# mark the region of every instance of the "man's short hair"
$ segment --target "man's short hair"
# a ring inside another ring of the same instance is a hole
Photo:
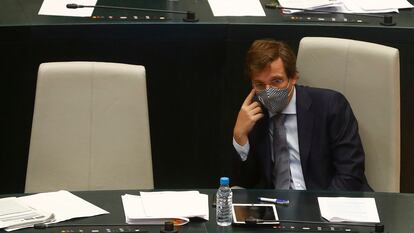
[[[288,78],[293,78],[297,72],[296,65],[296,55],[292,50],[286,43],[278,41],[271,39],[261,39],[253,42],[253,43],[247,53],[246,60],[246,72],[249,78],[259,73],[269,66],[271,63],[279,58],[282,60],[286,74]]]

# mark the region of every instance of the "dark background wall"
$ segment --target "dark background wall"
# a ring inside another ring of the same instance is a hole
[[[411,107],[414,95],[413,71],[414,51],[414,34],[412,28],[386,28],[375,25],[361,26],[280,23],[280,19],[278,23],[200,23],[196,24],[166,23],[143,24],[139,23],[79,24],[5,26],[0,27],[0,48],[2,60],[0,67],[2,71],[0,88],[2,108],[0,124],[2,134],[0,164],[0,193],[14,193],[23,191],[30,136],[37,71],[39,63],[53,61],[72,61],[76,60],[91,61],[119,62],[145,65],[147,72],[147,80],[155,188],[216,188],[219,176],[231,174],[230,156],[233,125],[240,106],[250,88],[248,80],[244,78],[243,67],[245,52],[253,40],[266,37],[271,37],[288,42],[296,51],[300,39],[305,36],[328,36],[348,38],[380,43],[398,48],[401,54],[401,188],[401,192],[414,192],[414,185],[410,180],[414,175],[414,162],[410,155],[414,151],[410,144],[413,138],[414,126],[412,121],[414,113]]]

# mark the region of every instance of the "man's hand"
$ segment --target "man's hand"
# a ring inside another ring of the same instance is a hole
[[[259,103],[255,101],[253,102],[252,100],[255,94],[255,90],[253,89],[246,98],[243,103],[239,112],[235,126],[234,131],[234,138],[237,143],[242,146],[246,144],[248,139],[248,134],[251,130],[257,121],[264,116],[261,108]]]

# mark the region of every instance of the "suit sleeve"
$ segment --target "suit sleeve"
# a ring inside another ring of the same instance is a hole
[[[232,175],[234,184],[246,188],[266,188],[267,186],[266,180],[264,177],[264,170],[263,166],[270,165],[263,160],[271,155],[263,152],[263,149],[267,147],[263,144],[268,136],[267,132],[268,122],[263,119],[258,121],[249,134],[249,141],[250,147],[249,152],[245,161],[242,160],[234,147],[233,148],[233,164]]]
[[[366,183],[364,172],[364,167],[365,155],[359,134],[357,121],[348,102],[342,94],[336,93],[331,100],[329,104],[330,113],[329,116],[329,121],[330,149],[332,152],[332,159],[335,172],[329,188],[333,190],[364,190]]]
[[[258,177],[257,172],[257,162],[254,155],[252,155],[252,150],[250,149],[246,159],[247,160],[243,161],[236,149],[233,146],[232,161],[232,173],[233,185],[242,186],[240,187],[247,188],[252,188],[254,185],[256,177]]]

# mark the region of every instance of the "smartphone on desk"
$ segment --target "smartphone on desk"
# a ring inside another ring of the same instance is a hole
[[[238,224],[247,224],[268,225],[273,225],[278,224],[278,217],[276,209],[274,204],[251,204],[233,203],[232,209],[233,215],[233,223],[237,225]]]

